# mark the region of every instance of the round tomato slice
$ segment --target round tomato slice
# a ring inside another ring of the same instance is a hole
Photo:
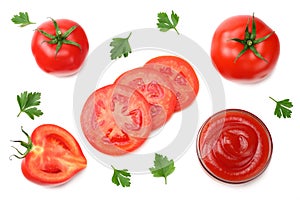
[[[175,56],[169,56],[161,56],[153,58],[146,63],[143,67],[154,69],[158,71],[162,74],[170,79],[177,99],[177,103],[174,111],[178,111],[187,107],[194,101],[198,92],[199,88],[199,81],[195,72],[192,66],[185,60],[179,57]]]
[[[115,84],[120,85],[125,85],[134,89],[141,93],[151,105],[152,126],[152,130],[156,129],[162,126],[166,122],[168,121],[174,112],[175,107],[176,103],[176,97],[172,90],[172,86],[168,80],[157,71],[152,69],[142,68],[137,68],[127,71],[121,75],[116,79]]]
[[[81,117],[81,125],[84,135],[92,146],[99,151],[106,154],[115,156],[122,155],[135,150],[143,144],[151,132],[151,121],[150,106],[143,96],[129,87],[111,84],[100,88],[92,93],[88,98],[82,110]]]
[[[66,130],[56,125],[50,124],[45,124],[36,128],[33,132],[31,136],[32,147],[29,152],[26,156],[22,161],[22,171],[25,177],[29,180],[36,183],[49,185],[50,184],[61,184],[66,182],[71,179],[74,175],[85,168],[87,164],[87,161],[78,143],[72,135]]]

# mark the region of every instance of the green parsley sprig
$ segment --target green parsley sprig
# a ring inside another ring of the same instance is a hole
[[[131,184],[130,179],[131,175],[128,171],[127,169],[123,169],[121,170],[117,169],[113,166],[110,166],[113,168],[114,172],[112,178],[112,182],[118,186],[121,185],[123,187],[130,187]]]
[[[149,168],[150,172],[152,173],[154,177],[164,177],[165,183],[166,185],[167,183],[167,177],[174,172],[175,169],[174,162],[172,159],[170,161],[167,157],[156,153],[155,155],[154,166],[154,167]]]
[[[111,43],[110,44],[111,47],[113,47],[110,52],[111,54],[111,60],[118,59],[116,58],[121,58],[122,56],[126,57],[132,52],[131,47],[129,43],[129,39],[132,33],[131,33],[125,38],[113,38]]]
[[[176,27],[178,24],[179,20],[179,16],[172,10],[171,17],[171,21],[169,18],[166,12],[162,12],[158,13],[157,18],[158,16],[158,20],[157,27],[158,27],[160,31],[165,32],[169,31],[170,29],[174,29],[177,33],[179,36],[179,33]]]
[[[24,27],[31,24],[35,24],[35,22],[31,22],[29,18],[29,16],[27,12],[19,12],[19,14],[18,15],[14,15],[11,19],[12,22],[16,24],[20,24],[20,27]]]
[[[44,114],[43,113],[43,112],[36,107],[40,105],[40,101],[41,93],[37,92],[28,92],[26,91],[17,96],[17,101],[19,105],[20,110],[17,116],[18,117],[19,117],[21,113],[26,113],[33,121],[35,116],[38,117]]]
[[[291,118],[292,111],[293,110],[289,109],[293,107],[292,101],[291,103],[289,99],[280,100],[280,101],[273,99],[275,98],[270,97],[268,97],[276,103],[275,112],[274,110],[274,115],[275,115],[279,118],[283,117],[284,118]]]

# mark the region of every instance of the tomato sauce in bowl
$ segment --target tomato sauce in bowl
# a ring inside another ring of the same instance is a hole
[[[197,152],[200,162],[206,171],[212,176],[217,179],[227,183],[245,183],[259,176],[267,167],[271,159],[273,146],[271,136],[265,124],[256,116],[250,112],[238,109],[228,109],[219,112],[211,116],[202,126],[199,131],[197,139]]]

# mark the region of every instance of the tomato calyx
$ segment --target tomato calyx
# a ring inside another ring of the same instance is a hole
[[[11,142],[15,142],[20,143],[20,145],[26,148],[26,150],[23,154],[20,150],[13,146],[11,147],[13,148],[20,154],[18,155],[14,154],[9,157],[10,161],[12,158],[13,157],[15,157],[19,159],[23,159],[31,150],[33,147],[32,141],[30,137],[23,129],[23,127],[21,127],[21,131],[24,133],[27,138],[27,142],[26,142],[19,140],[14,140]]]
[[[244,47],[242,51],[238,54],[234,61],[234,64],[246,51],[250,50],[259,58],[266,62],[268,62],[257,50],[255,47],[255,45],[264,41],[270,37],[274,32],[274,31],[265,36],[261,38],[256,39],[256,24],[254,16],[254,14],[253,13],[252,22],[252,32],[249,32],[249,24],[250,18],[248,18],[248,20],[245,31],[245,35],[244,39],[235,38],[229,39],[240,43],[245,46]]]
[[[46,42],[49,44],[57,45],[56,47],[55,58],[63,44],[67,44],[76,46],[77,47],[81,50],[81,46],[77,42],[69,40],[67,40],[67,38],[77,27],[77,25],[75,25],[70,28],[64,33],[62,33],[57,23],[54,19],[50,18],[52,21],[54,25],[56,33],[55,35],[52,35],[42,30],[38,29],[35,29],[39,32],[49,39],[50,40],[45,40],[42,42]]]

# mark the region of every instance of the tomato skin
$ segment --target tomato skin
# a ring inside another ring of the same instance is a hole
[[[31,45],[32,52],[39,67],[45,72],[59,76],[67,76],[72,75],[79,71],[87,55],[89,49],[89,45],[87,37],[85,32],[81,26],[77,23],[71,20],[65,19],[59,19],[54,21],[56,21],[62,33],[63,34],[73,26],[76,25],[77,27],[66,39],[72,41],[79,43],[82,49],[76,46],[68,44],[63,44],[61,48],[56,55],[56,48],[57,44],[49,44],[45,41],[49,41],[49,39],[37,30],[41,30],[46,32],[52,35],[56,35],[55,27],[52,21],[48,21],[41,24],[34,33],[32,40]]]
[[[240,15],[231,17],[222,22],[216,30],[213,36],[211,47],[211,56],[213,64],[222,76],[226,79],[239,82],[250,83],[258,82],[268,77],[274,69],[278,60],[280,52],[280,45],[279,40],[275,32],[268,38],[262,42],[255,45],[255,47],[260,54],[267,60],[265,61],[257,57],[251,50],[247,50],[244,54],[235,61],[236,58],[243,49],[244,45],[231,39],[235,38],[244,39],[245,35],[245,28],[249,19],[249,32],[252,32],[252,16],[248,15]],[[262,38],[274,31],[261,20],[255,17],[256,27],[256,39]]]
[[[78,143],[74,137],[66,130],[56,125],[50,124],[41,125],[34,130],[31,136],[33,147],[31,150],[22,161],[21,169],[25,177],[29,180],[35,183],[43,185],[53,185],[62,184],[70,180],[73,176],[86,167],[87,161]]]

